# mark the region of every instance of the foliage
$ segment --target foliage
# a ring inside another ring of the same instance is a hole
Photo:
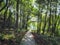
[[[18,43],[20,39],[21,40],[24,35],[25,34],[20,33],[23,32],[25,32],[29,30],[32,30],[32,32],[36,32],[35,33],[49,36],[54,37],[60,37],[60,10],[59,5],[60,7],[60,1],[58,0],[0,0],[0,33],[1,33],[0,37],[2,38],[3,37],[5,39],[9,39],[16,38],[17,41],[18,39]],[[9,35],[8,33],[9,33],[11,29],[12,32],[11,33],[13,32],[13,34]],[[51,39],[50,41],[54,43],[53,45],[55,45],[56,40],[55,42]],[[9,32],[7,33],[6,33],[6,35],[1,32],[6,32],[7,31]],[[23,35],[18,35],[21,34]]]

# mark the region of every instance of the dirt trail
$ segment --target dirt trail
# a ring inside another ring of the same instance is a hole
[[[32,31],[28,31],[23,38],[20,45],[36,45],[35,41],[31,32]]]

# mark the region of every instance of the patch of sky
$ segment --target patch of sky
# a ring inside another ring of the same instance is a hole
[[[37,0],[33,0],[32,6],[37,9],[38,9],[38,4],[34,2]]]
[[[11,10],[12,13],[14,10],[12,6],[11,6],[7,9]]]
[[[31,17],[31,21],[37,21],[37,16],[35,17]]]
[[[6,3],[6,0],[4,0],[4,3]]]
[[[31,23],[29,29],[33,30],[37,30],[37,25],[36,27],[37,23]]]

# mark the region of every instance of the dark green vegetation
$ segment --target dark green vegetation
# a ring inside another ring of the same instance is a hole
[[[32,30],[32,32],[37,34],[38,36],[37,37],[39,37],[39,34],[40,35],[44,35],[45,37],[44,38],[47,42],[47,40],[53,43],[53,45],[60,45],[59,43],[60,43],[59,39],[60,41],[59,36],[60,38],[60,0],[0,0],[0,39],[3,40],[13,40],[14,43],[14,39],[17,44],[18,42],[18,45],[19,45],[20,42],[25,33],[29,30]],[[40,36],[40,37],[44,37],[42,36]],[[39,39],[40,38],[36,39],[39,40]]]

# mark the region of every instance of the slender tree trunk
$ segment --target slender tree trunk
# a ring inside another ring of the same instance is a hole
[[[47,6],[47,11],[45,16],[45,20],[44,25],[42,31],[43,29],[43,33],[44,35],[46,24],[47,24],[46,19],[47,19],[48,7],[48,3]]]
[[[18,19],[19,7],[19,0],[15,0],[17,1],[16,8],[16,27],[18,31]]]
[[[20,30],[22,30],[22,13],[21,15],[22,9],[22,4],[20,2]],[[21,1],[23,0],[19,0]]]
[[[40,34],[41,26],[41,13],[40,15],[41,11],[40,6],[39,4],[39,9],[38,16],[37,27],[37,34]]]
[[[52,32],[54,35],[56,30],[57,18],[56,14],[57,12],[57,2],[56,4],[55,11],[54,22],[54,26]]]
[[[4,21],[3,28],[7,27],[6,26],[6,19],[8,7],[8,0],[6,0],[6,5],[7,5],[6,9],[4,13]]]
[[[51,32],[50,28],[51,24],[51,0],[50,3],[50,12],[49,17],[48,28],[47,32]]]
[[[9,16],[7,20],[8,22],[8,26],[10,30],[11,24],[11,18],[12,14],[10,10],[9,11]]]

